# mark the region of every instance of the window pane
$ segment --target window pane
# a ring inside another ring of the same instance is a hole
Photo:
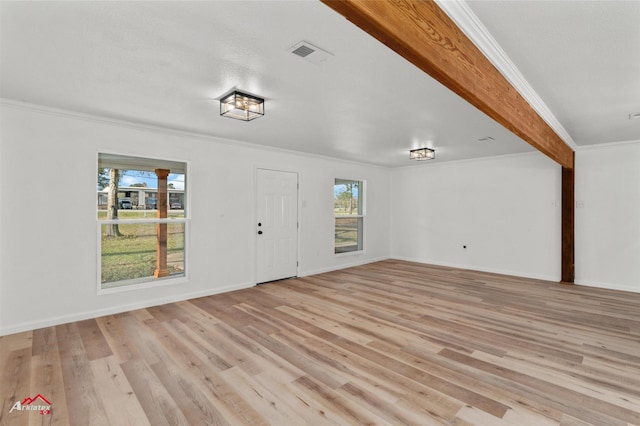
[[[352,218],[346,217],[348,218],[335,218],[335,253],[342,253],[362,250],[362,231],[363,217],[356,217]]]
[[[158,200],[158,180],[154,170],[149,170],[130,168],[116,168],[115,163],[110,167],[98,167],[97,192],[97,215],[99,220],[110,219],[142,219],[153,218],[157,216]],[[170,173],[167,178],[167,202],[168,216],[184,218],[186,201],[185,194],[185,174],[181,172]],[[149,160],[132,157],[119,157],[124,164],[126,159],[134,158],[138,164]],[[110,165],[107,161],[102,160],[99,164]],[[184,165],[179,169],[185,169]],[[111,159],[112,162],[118,159]]]
[[[349,181],[336,178],[334,188],[334,215],[362,215],[362,201],[360,195],[361,182],[357,181]]]
[[[363,202],[362,181],[357,181],[342,179],[335,179],[334,184],[334,204],[335,226],[335,236],[334,253],[343,253],[363,250]]]
[[[187,164],[182,162],[99,153],[97,175],[97,209],[98,229],[101,235],[99,288],[104,289],[155,281],[159,278],[185,276],[185,229],[187,216],[185,212],[186,198],[185,188]],[[170,219],[177,219],[176,223],[166,222]]]
[[[121,219],[124,213],[134,211],[142,211],[146,213],[135,215],[126,215],[128,219],[155,217],[158,207],[158,177],[155,173],[157,169],[168,170],[170,174],[166,177],[167,193],[167,207],[170,217],[186,217],[184,211],[186,199],[185,189],[186,179],[186,163],[100,153],[98,157],[97,200],[98,219]]]
[[[129,280],[139,280],[139,282],[145,282],[152,278],[156,269],[157,227],[162,225],[154,223],[123,223],[119,224],[101,224],[101,281],[103,289],[134,283]],[[172,276],[184,276],[185,242],[185,223],[169,223],[165,225],[167,229],[167,268]]]

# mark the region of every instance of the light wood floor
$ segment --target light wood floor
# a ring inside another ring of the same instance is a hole
[[[640,424],[640,294],[617,292],[390,260],[330,273],[272,283],[250,289],[0,337],[1,425],[51,424],[238,425],[408,424],[497,425],[613,425]],[[51,414],[10,410],[15,402],[40,394],[51,402]]]

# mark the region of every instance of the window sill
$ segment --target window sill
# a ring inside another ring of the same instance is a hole
[[[171,276],[150,280],[147,278],[141,278],[121,281],[110,283],[104,283],[110,287],[104,288],[102,287],[103,283],[98,284],[97,294],[100,295],[111,294],[144,289],[161,287],[173,285],[179,285],[188,282],[187,278],[183,273]]]
[[[338,253],[334,253],[334,256],[337,257],[345,257],[350,256],[361,255],[365,253],[365,250],[363,249],[361,250],[353,251]]]

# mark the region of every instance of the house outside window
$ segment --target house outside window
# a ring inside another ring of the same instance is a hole
[[[124,289],[146,287],[168,282],[172,279],[186,276],[186,239],[188,223],[185,206],[187,198],[186,187],[186,163],[173,161],[100,153],[98,157],[97,199],[98,265],[98,293],[107,293]]]
[[[334,204],[335,234],[334,253],[338,254],[345,253],[363,251],[363,229],[365,215],[364,202],[364,181],[341,179],[336,178],[334,184]]]

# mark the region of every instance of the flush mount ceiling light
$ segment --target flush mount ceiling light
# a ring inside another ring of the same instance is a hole
[[[435,150],[433,149],[428,148],[424,147],[426,148],[422,148],[410,150],[410,154],[409,158],[412,160],[422,161],[425,160],[435,159]]]
[[[220,115],[245,121],[250,121],[264,115],[264,99],[251,95],[237,91],[234,91],[221,98],[220,102]]]

